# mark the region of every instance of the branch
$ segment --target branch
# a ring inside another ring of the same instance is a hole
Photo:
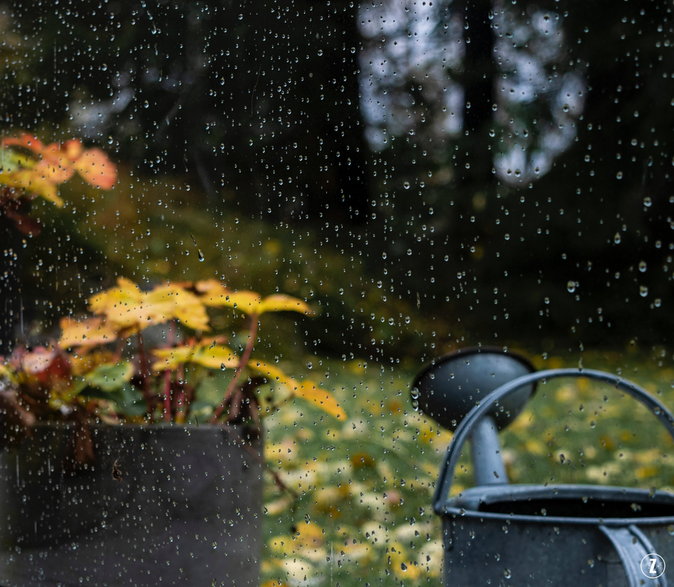
[[[258,328],[258,315],[254,313],[250,317],[251,322],[248,340],[245,348],[239,360],[235,373],[226,390],[222,401],[214,412],[210,422],[214,425],[222,415],[239,383],[242,374],[245,367],[249,362],[254,346]]]

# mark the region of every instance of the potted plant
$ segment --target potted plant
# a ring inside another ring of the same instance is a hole
[[[275,364],[255,359],[253,352],[262,315],[274,311],[311,312],[306,302],[280,294],[264,297],[249,291],[232,291],[216,280],[161,284],[148,291],[121,277],[116,286],[89,298],[90,317],[80,320],[63,317],[57,344],[31,350],[18,348],[3,362],[0,401],[6,447],[0,459],[1,580],[3,584],[190,584],[253,584],[257,583],[262,495],[261,418],[293,398],[309,401],[337,419],[346,416],[332,395],[312,382],[290,378]],[[226,323],[222,314],[244,313],[242,329],[228,336],[214,332],[213,323]]]
[[[276,362],[261,361],[253,354],[265,314],[284,310],[310,315],[307,303],[279,293],[265,297],[251,291],[233,291],[215,279],[192,282],[167,282],[145,291],[126,278],[118,278],[116,286],[90,296],[87,318],[62,317],[58,340],[38,348],[15,348],[0,364],[0,585],[86,584],[119,585],[189,584],[194,585],[252,585],[258,582],[262,508],[262,419],[295,398],[308,401],[339,420],[346,415],[331,394],[313,383],[288,376]]]

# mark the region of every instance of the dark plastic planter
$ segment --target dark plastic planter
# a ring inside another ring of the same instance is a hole
[[[99,426],[93,428],[95,463],[76,467],[72,454],[72,427],[43,425],[17,448],[3,450],[0,456],[0,584],[4,586],[85,585],[257,585],[259,578],[259,559],[262,513],[262,465],[259,456],[260,442],[253,447],[243,441],[239,428],[216,426],[188,427],[165,425],[141,426]]]

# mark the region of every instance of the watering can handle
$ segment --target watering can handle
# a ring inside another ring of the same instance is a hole
[[[674,417],[663,404],[634,383],[603,371],[567,368],[541,371],[519,377],[502,385],[487,395],[481,403],[473,408],[460,423],[456,430],[442,465],[433,501],[434,510],[438,515],[442,515],[443,509],[443,503],[450,491],[455,469],[462,451],[463,447],[479,420],[485,416],[496,403],[521,387],[537,381],[563,377],[586,378],[602,381],[613,385],[636,399],[645,405],[660,419],[674,440]]]
[[[647,536],[635,524],[624,527],[609,527],[601,524],[598,529],[610,540],[621,561],[629,587],[637,587],[644,584],[644,577],[649,578],[649,587],[667,587],[668,583],[667,579],[664,575],[664,567],[658,564],[658,556],[654,547]]]

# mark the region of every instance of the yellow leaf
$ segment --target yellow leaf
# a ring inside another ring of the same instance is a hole
[[[195,288],[197,292],[202,295],[202,301],[205,305],[216,307],[222,305],[226,305],[225,298],[233,292],[216,279],[209,279],[196,282],[195,284]]]
[[[205,307],[200,299],[194,294],[175,284],[160,286],[145,295],[144,303],[150,308],[150,313],[157,322],[164,322],[174,317],[187,326],[195,330],[209,330],[208,317]]]
[[[195,353],[195,348],[191,346],[181,346],[177,347],[164,349],[153,349],[152,352],[159,360],[152,364],[152,369],[156,371],[171,370],[175,369],[180,365],[189,362],[191,356]]]
[[[325,540],[325,532],[320,526],[312,522],[302,522],[297,524],[296,531],[293,538],[299,548],[315,548],[321,546]]]
[[[40,173],[33,169],[19,169],[15,171],[0,173],[0,183],[12,188],[24,190],[30,193],[41,196],[59,207],[63,206],[63,201],[57,194],[56,185],[47,179]]]
[[[6,378],[12,380],[12,382],[15,378],[15,377],[11,370],[5,365],[4,364],[0,364],[0,377]]]
[[[291,390],[299,386],[299,382],[288,376],[279,368],[265,362],[257,360],[250,360],[247,366],[250,369],[267,378],[270,383],[279,383],[290,388]]]
[[[308,305],[302,300],[283,294],[275,294],[267,297],[259,303],[257,313],[281,311],[292,311],[301,313],[309,316],[312,312]]]
[[[117,281],[118,285],[93,296],[89,300],[89,308],[93,313],[105,315],[109,321],[119,328],[130,328],[138,326],[143,323],[143,327],[147,326],[148,315],[142,311],[143,292],[132,282],[125,278],[121,277]]]
[[[319,387],[311,381],[303,381],[293,391],[294,395],[312,403],[327,413],[338,419],[342,420],[346,419],[346,413],[331,393],[326,390]]]
[[[658,467],[652,464],[648,465],[641,466],[636,468],[635,473],[636,478],[640,480],[656,476],[660,472]]]
[[[112,351],[106,350],[97,350],[84,354],[82,353],[69,355],[73,375],[78,376],[86,375],[100,365],[107,363],[114,363],[118,358]]]
[[[224,345],[214,344],[202,344],[200,345],[186,345],[168,349],[159,349],[153,350],[153,353],[159,360],[152,365],[153,370],[158,371],[177,368],[179,365],[190,362],[214,369],[227,368],[234,368],[238,366],[239,359],[232,349]]]
[[[232,349],[223,345],[213,345],[215,346],[202,347],[198,349],[197,353],[193,356],[192,361],[203,366],[215,369],[222,368],[236,368],[239,363],[239,359]]]
[[[350,458],[351,464],[354,469],[362,469],[373,468],[376,466],[376,462],[375,457],[364,451],[353,454]]]
[[[230,307],[238,309],[247,314],[257,314],[261,299],[260,295],[251,291],[233,291],[225,290],[216,295],[211,294],[209,304],[211,306]]]
[[[61,334],[58,345],[62,348],[75,347],[85,348],[108,343],[118,338],[118,333],[114,327],[102,318],[92,318],[80,321],[65,317],[60,320]]]
[[[267,378],[269,382],[283,385],[287,387],[293,396],[301,398],[312,403],[324,411],[338,419],[346,419],[346,414],[332,394],[326,390],[319,387],[313,382],[309,380],[302,382],[288,376],[279,368],[265,362],[257,360],[251,360],[246,367]]]
[[[197,296],[178,285],[170,284],[159,286],[147,293],[142,292],[133,282],[124,278],[118,278],[118,286],[91,297],[89,306],[92,312],[106,315],[107,319],[119,328],[145,328],[149,326],[162,323],[175,318],[187,326],[196,330],[208,330],[208,318],[205,307]]]
[[[388,548],[390,564],[393,572],[397,578],[402,580],[406,579],[412,581],[417,581],[421,577],[422,571],[416,562],[409,559],[403,545],[399,542],[393,542]]]
[[[111,308],[115,308],[119,305],[134,305],[140,303],[142,296],[142,291],[131,281],[123,277],[119,277],[117,281],[117,286],[104,291],[89,298],[89,308],[93,313],[106,314]]]
[[[34,158],[30,157],[10,149],[4,148],[4,146],[0,146],[0,168],[5,172],[9,172],[21,168],[34,168],[37,162]]]
[[[247,314],[261,314],[266,312],[285,311],[294,311],[308,315],[312,313],[308,305],[302,300],[283,294],[273,294],[263,299],[258,293],[251,291],[232,291],[216,280],[212,279],[195,283],[196,290],[201,293],[204,305],[215,307],[229,307],[236,308]]]

